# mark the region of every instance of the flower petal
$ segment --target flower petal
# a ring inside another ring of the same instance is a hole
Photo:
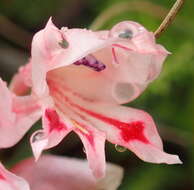
[[[31,96],[18,97],[11,93],[8,89],[5,83],[0,79],[0,139],[1,139],[0,143],[0,147],[3,148],[9,147],[15,145],[24,135],[29,129],[40,117],[41,112],[40,114],[39,106],[37,103],[36,99]]]
[[[17,176],[5,169],[3,165],[0,162],[0,189],[3,190],[30,190],[28,183],[23,179],[22,178]]]
[[[28,159],[15,166],[12,171],[17,174],[25,178],[29,183],[31,187],[31,190],[71,190],[69,189],[78,190],[98,190],[102,189],[107,190],[116,190],[120,184],[123,174],[123,169],[116,165],[107,163],[107,169],[105,177],[103,179],[96,181],[92,174],[90,169],[88,167],[87,161],[82,160],[57,156],[46,155],[48,156],[42,156],[36,164],[32,159]]]
[[[177,155],[171,155],[163,152],[163,147],[162,142],[159,136],[154,122],[150,115],[143,111],[127,107],[114,105],[110,104],[98,103],[93,102],[91,103],[84,101],[77,101],[76,102],[74,98],[74,102],[71,101],[72,108],[79,114],[88,119],[92,124],[95,127],[101,131],[104,131],[106,135],[108,140],[113,143],[123,146],[129,149],[135,153],[138,157],[147,162],[160,163],[165,163],[170,164],[181,163]]]
[[[31,75],[31,62],[29,62],[29,63],[19,68],[19,70],[17,74],[15,75],[14,76],[9,86],[9,88],[14,94],[22,96],[20,95],[26,95],[29,91],[30,87],[32,86]]]
[[[51,148],[59,144],[64,137],[72,130],[72,125],[70,121],[63,116],[63,122],[56,111],[52,109],[48,108],[47,108],[44,113],[43,118],[43,130],[36,131],[32,136],[31,139],[31,144],[34,155],[37,161],[43,150],[46,149]]]
[[[164,48],[156,44],[153,33],[148,32],[147,30],[137,23],[125,21],[127,22],[122,22],[114,26],[110,31],[108,38],[107,32],[96,32],[95,35],[104,40],[106,45],[102,47],[96,48],[89,42],[96,37],[91,37],[89,41],[84,38],[88,43],[87,44],[91,49],[90,53],[97,61],[106,65],[106,69],[102,70],[101,72],[97,72],[88,67],[81,65],[71,65],[53,70],[48,73],[46,78],[50,81],[60,82],[64,87],[70,89],[73,93],[85,98],[92,100],[123,104],[133,100],[141,94],[151,81],[152,82],[159,75],[164,61],[168,53]],[[119,39],[119,34],[127,28],[133,31],[134,36],[130,39]],[[78,40],[76,36],[82,35],[82,33],[87,36],[92,36],[92,33],[80,31],[66,30],[67,37],[71,36],[71,32],[75,35],[71,38]],[[60,61],[66,60],[67,62],[66,54],[63,53],[63,58],[58,59],[56,63],[60,63]],[[112,38],[116,39],[115,41],[110,43]],[[71,42],[73,49],[75,43]],[[119,63],[112,64],[117,61]],[[146,48],[141,47],[146,45]],[[75,42],[77,48],[79,47]]]
[[[44,29],[37,33],[35,35],[32,42],[32,53],[31,51],[32,56],[31,60],[32,62],[32,79],[34,90],[37,95],[41,95],[45,93],[46,89],[46,72],[52,69],[68,65],[87,55],[92,51],[100,46],[104,46],[107,42],[98,37],[95,33],[84,29],[70,29],[64,28],[60,30],[56,28],[50,19]],[[67,49],[60,45],[65,40],[68,44]],[[86,39],[88,42],[88,44],[85,43]]]
[[[84,147],[87,157],[87,159],[89,163],[89,165],[93,172],[93,174],[96,178],[100,178],[104,177],[105,173],[105,138],[106,138],[104,133],[95,129],[95,128],[89,126],[87,122],[87,124],[83,124],[83,120],[81,124],[81,122],[77,123],[75,123],[75,126],[79,126],[73,130],[78,134],[84,145]]]

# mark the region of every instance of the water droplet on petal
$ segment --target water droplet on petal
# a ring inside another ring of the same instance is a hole
[[[32,143],[33,143],[38,141],[42,139],[43,139],[44,135],[44,132],[42,131],[37,131],[32,137],[32,141],[31,139]]]
[[[69,47],[69,42],[68,44],[67,40],[63,39],[62,41],[58,43],[61,47],[65,49]]]
[[[118,37],[126,39],[131,39],[133,36],[133,32],[130,30],[128,29],[126,30],[118,35],[120,36]]]
[[[124,152],[128,149],[124,147],[116,144],[115,147],[115,149],[119,152]]]
[[[84,147],[83,146],[83,151],[86,155],[86,151]]]

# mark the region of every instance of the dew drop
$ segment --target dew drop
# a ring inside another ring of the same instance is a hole
[[[131,39],[133,36],[133,32],[130,30],[126,30],[118,35],[120,36],[118,37],[126,39]]]
[[[84,147],[83,146],[83,151],[86,155],[86,151]]]
[[[115,149],[119,152],[124,152],[128,149],[124,147],[116,144],[115,147]]]
[[[42,131],[38,131],[33,135],[32,139],[32,143],[36,142],[40,140],[44,137],[44,132]]]
[[[58,43],[61,47],[65,49],[69,47],[69,42],[68,44],[67,40],[63,39],[62,41]]]

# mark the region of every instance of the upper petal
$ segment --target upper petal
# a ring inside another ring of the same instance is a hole
[[[95,33],[84,29],[70,29],[64,28],[60,30],[55,27],[50,19],[47,24],[45,28],[37,33],[35,35],[32,42],[32,53],[31,51],[32,59],[31,57],[32,65],[32,79],[34,91],[39,95],[43,94],[46,89],[46,72],[52,69],[68,65],[85,56],[96,49],[102,47],[100,46],[104,46],[107,42],[98,37]],[[68,43],[68,47],[64,48],[61,44],[65,41]],[[37,77],[39,81],[37,84]],[[84,43],[87,41],[89,43]]]
[[[5,169],[3,165],[0,162],[0,189],[3,190],[30,190],[30,188],[28,184],[25,180],[20,177],[17,176]]]
[[[61,83],[65,88],[70,90],[75,94],[87,99],[112,103],[117,103],[121,104],[131,101],[140,95],[148,85],[151,82],[159,75],[164,61],[168,53],[165,49],[155,43],[154,35],[146,30],[145,28],[138,24],[133,22],[121,22],[113,27],[110,31],[96,32],[74,29],[67,30],[62,34],[65,34],[70,43],[68,48],[60,52],[61,56],[55,56],[56,69],[50,71],[46,76],[47,82],[51,80]],[[69,65],[65,67],[61,67],[70,60],[71,63],[75,62],[78,58],[82,58],[83,56],[90,55],[98,62],[103,64],[107,67],[99,73],[90,68],[83,65]],[[133,32],[132,38],[126,40],[118,36],[127,29]],[[97,39],[103,42],[96,43]],[[79,41],[76,45],[75,41]],[[92,44],[95,43],[98,47]],[[87,50],[85,46],[90,49]],[[73,55],[75,59],[71,58]],[[84,42],[81,42],[83,38]],[[60,64],[62,60],[63,64]]]

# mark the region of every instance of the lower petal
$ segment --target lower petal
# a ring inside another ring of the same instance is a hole
[[[78,122],[80,123],[75,123],[75,127],[78,126],[74,131],[76,132],[82,141],[82,142],[84,146],[85,152],[87,156],[87,159],[89,163],[89,165],[93,173],[93,174],[96,178],[100,178],[104,177],[105,173],[105,135],[103,132],[99,131],[93,127],[89,127],[91,126],[87,123],[85,124]]]
[[[57,112],[54,109],[46,108],[43,117],[43,130],[40,130],[34,133],[31,138],[31,144],[34,155],[37,161],[43,150],[54,147],[55,146],[59,144],[62,140],[72,129],[72,125],[70,121],[66,118],[65,119],[63,115],[63,122],[62,120]]]
[[[77,111],[89,120],[92,124],[94,126],[100,130],[105,132],[108,140],[113,143],[123,146],[129,149],[135,153],[138,157],[147,162],[160,163],[165,163],[170,164],[181,163],[177,155],[171,155],[163,152],[163,147],[161,139],[157,131],[154,121],[150,115],[143,111],[127,107],[114,105],[110,104],[96,103],[83,102],[79,101],[79,105],[74,103],[71,104]]]

